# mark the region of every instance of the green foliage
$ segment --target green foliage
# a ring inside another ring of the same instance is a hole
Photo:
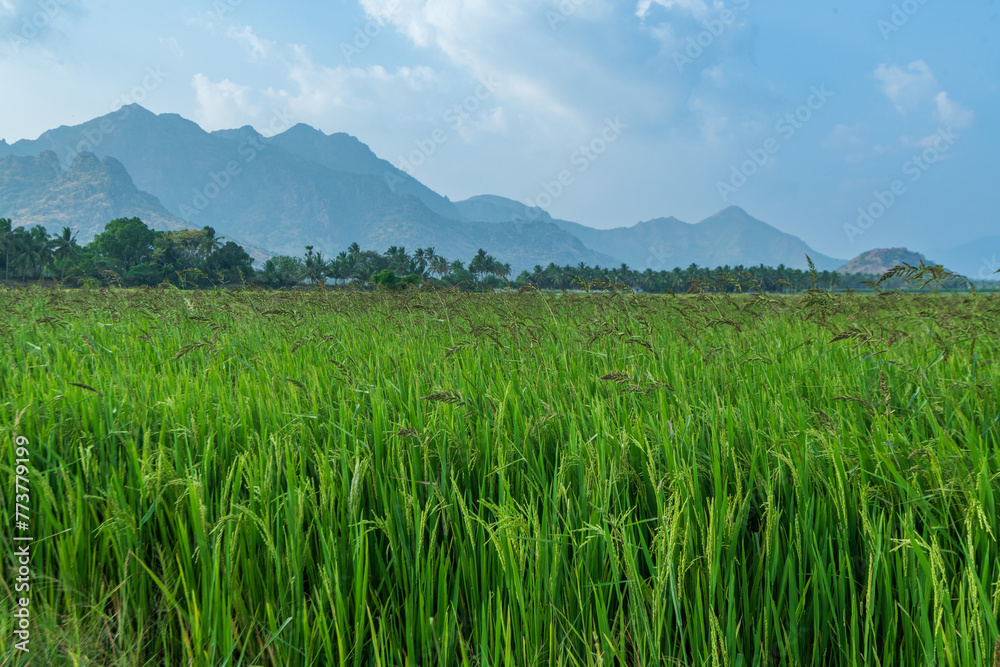
[[[42,227],[12,229],[10,220],[0,219],[0,254],[6,280],[16,277],[26,284],[29,278],[53,279],[61,284],[87,276],[112,284],[153,286],[168,281],[184,289],[254,284],[275,289],[305,284],[312,287],[341,286],[384,286],[389,273],[417,286],[433,276],[436,284],[486,292],[500,288],[599,291],[625,285],[645,293],[726,292],[782,292],[837,288],[879,290],[968,289],[972,283],[939,267],[902,265],[883,275],[843,275],[826,271],[818,272],[808,255],[809,272],[779,267],[720,267],[713,269],[693,265],[668,271],[634,270],[625,265],[609,269],[584,265],[535,267],[511,280],[512,268],[480,248],[468,263],[439,256],[434,248],[417,248],[412,254],[403,246],[390,246],[384,253],[361,249],[357,243],[329,259],[309,245],[303,257],[281,256],[270,258],[258,275],[247,252],[231,241],[224,243],[212,227],[155,232],[137,218],[113,220],[89,246],[80,248],[70,227],[51,237]],[[997,286],[980,280],[975,287]]]
[[[113,220],[87,247],[80,247],[71,228],[65,226],[59,234],[50,236],[43,227],[37,226],[27,230],[21,227],[12,230],[10,220],[0,220],[0,256],[5,265],[5,278],[9,280],[11,271],[25,283],[29,276],[38,278],[40,283],[49,278],[60,284],[78,284],[85,278],[96,279],[111,284],[152,286],[175,279],[182,287],[210,287],[221,284],[243,284],[254,279],[253,261],[244,249],[232,242],[223,243],[211,227],[162,232],[154,231],[137,218]]]
[[[1000,297],[989,295],[834,294],[816,289],[797,296],[702,294],[665,299],[619,288],[588,294],[404,292],[107,290],[100,292],[0,289],[0,392],[1,468],[9,480],[14,471],[13,434],[30,439],[33,518],[32,655],[3,655],[8,664],[145,665],[796,665],[991,665],[997,645],[1000,604],[1000,412]],[[12,637],[13,617],[0,613],[0,636]],[[13,496],[0,493],[0,513],[11,516]],[[9,564],[16,546],[4,539],[0,557]]]
[[[126,272],[138,265],[149,261],[152,257],[156,233],[137,218],[121,218],[109,222],[102,233],[97,235],[92,243],[95,250],[110,262],[110,268],[121,273]]]
[[[304,262],[300,258],[285,256],[278,256],[268,260],[265,264],[261,277],[261,282],[266,286],[274,288],[291,287],[304,278],[305,272]]]
[[[398,286],[400,279],[389,269],[384,269],[372,277],[370,281],[374,286],[392,289]]]
[[[254,271],[252,266],[253,260],[245,250],[236,243],[230,241],[210,253],[207,262],[208,269],[221,275],[224,283],[229,284],[239,284],[252,278]]]
[[[418,274],[410,274],[400,279],[399,284],[404,286],[408,286],[419,287],[424,283],[425,279],[422,275]]]

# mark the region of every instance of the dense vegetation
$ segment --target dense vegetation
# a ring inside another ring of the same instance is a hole
[[[1000,488],[1000,298],[990,295],[833,294],[816,288],[794,296],[707,294],[667,298],[614,289],[595,295],[546,295],[534,290],[480,294],[448,290],[306,291],[123,289],[103,290],[0,289],[0,425],[5,441],[0,467],[6,480],[13,475],[12,433],[29,438],[34,496],[34,664],[117,665],[885,665],[987,666],[1000,659]],[[12,617],[3,614],[0,633],[9,651]],[[2,513],[10,517],[12,496],[3,490]],[[4,539],[1,557],[9,563],[14,546]],[[3,604],[13,604],[6,577]]]
[[[203,287],[222,284],[239,284],[253,275],[252,259],[243,248],[231,241],[224,243],[210,226],[200,230],[154,231],[137,218],[112,220],[88,246],[79,246],[72,228],[66,227],[58,234],[50,235],[43,226],[13,228],[11,219],[0,219],[0,261],[5,281],[19,278],[23,284],[30,279],[43,283],[47,278],[60,283],[95,286],[100,283],[123,285],[150,285],[173,281],[181,287]]]
[[[213,228],[160,232],[148,228],[140,219],[115,219],[85,248],[77,244],[71,229],[65,227],[60,234],[50,235],[43,227],[13,228],[10,219],[0,219],[0,266],[6,280],[18,279],[25,284],[31,279],[43,284],[46,278],[64,285],[87,285],[148,286],[169,284],[184,288],[256,285],[273,288],[313,285],[402,287],[408,285],[462,286],[467,289],[520,288],[530,285],[545,290],[575,290],[625,284],[646,293],[682,293],[690,291],[753,291],[780,292],[802,290],[817,285],[830,289],[867,290],[878,277],[871,275],[844,275],[828,271],[815,273],[782,267],[718,267],[713,270],[695,265],[664,271],[636,271],[625,265],[609,269],[585,266],[537,266],[513,278],[511,267],[481,249],[468,263],[439,256],[434,248],[418,248],[412,253],[396,245],[383,252],[362,249],[355,243],[331,259],[307,245],[303,257],[279,256],[270,258],[256,271],[247,252],[233,241],[223,242]],[[895,289],[909,286],[901,277],[882,283],[883,288]],[[968,284],[956,278],[943,284],[956,289]]]

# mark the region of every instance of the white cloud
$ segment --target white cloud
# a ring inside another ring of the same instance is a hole
[[[963,129],[967,127],[971,124],[974,117],[973,112],[965,108],[958,103],[950,99],[947,92],[941,90],[935,98],[937,119],[942,125],[951,126],[957,129]]]
[[[661,6],[668,10],[679,9],[690,13],[699,19],[703,18],[716,9],[721,9],[723,3],[715,2],[712,8],[703,0],[639,0],[636,12],[636,15],[641,18],[645,18],[649,13],[653,5]]]
[[[882,91],[894,105],[899,113],[904,115],[924,102],[931,100],[940,89],[937,81],[927,64],[922,59],[909,64],[905,70],[895,65],[891,66],[884,64],[879,65],[874,74],[879,83]]]
[[[259,115],[260,108],[252,102],[253,92],[250,87],[239,85],[227,79],[214,83],[202,73],[194,74],[192,82],[198,104],[196,115],[196,120],[207,130],[225,129],[239,126],[245,123],[247,118]]]
[[[227,30],[226,36],[235,40],[242,44],[249,52],[252,60],[268,57],[274,50],[276,46],[274,42],[260,39],[256,34],[253,28],[248,25],[241,28],[234,25],[230,25]]]
[[[554,41],[552,29],[545,12],[560,11],[560,0],[513,0],[501,3],[494,0],[359,0],[370,18],[392,24],[417,47],[438,49],[459,72],[463,72],[472,79],[497,78],[504,82],[496,97],[544,123],[585,134],[589,125],[580,103],[571,98],[580,91],[562,91],[554,81],[557,77],[570,78],[585,70],[591,79],[602,76],[594,54]],[[613,9],[608,0],[586,0],[586,4],[565,17],[571,21],[597,21]]]
[[[288,62],[288,78],[294,90],[285,94],[291,110],[298,116],[316,118],[340,109],[360,110],[381,108],[394,109],[418,106],[417,98],[434,88],[438,75],[432,68],[424,66],[402,66],[392,72],[379,65],[371,65],[365,68],[340,66],[331,67],[316,63],[303,46],[292,46],[292,56]]]
[[[935,123],[939,126],[960,130],[967,128],[973,121],[974,113],[952,99],[946,91],[942,89],[933,73],[922,59],[909,64],[905,70],[898,67],[882,64],[875,70],[875,76],[883,92],[893,104],[898,112],[905,117],[911,112],[927,110]],[[901,145],[907,149],[924,149],[934,146],[938,139],[938,132],[925,136],[902,135],[899,139]]]

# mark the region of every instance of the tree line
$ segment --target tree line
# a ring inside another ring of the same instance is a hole
[[[58,234],[49,234],[43,226],[14,228],[10,219],[0,217],[0,259],[5,281],[18,280],[23,284],[32,281],[84,286],[105,283],[125,285],[152,285],[169,282],[181,287],[206,287],[223,284],[238,284],[253,276],[252,259],[241,246],[231,241],[224,243],[211,226],[198,230],[154,231],[138,218],[122,218],[110,221],[90,244],[80,245],[72,229],[66,226]]]
[[[260,269],[254,269],[252,257],[236,243],[218,236],[213,228],[155,231],[137,218],[113,219],[91,243],[81,246],[69,226],[52,235],[41,226],[14,228],[10,219],[0,218],[0,256],[5,280],[83,286],[106,284],[133,286],[170,284],[182,288],[252,285],[268,288],[290,288],[298,286],[346,286],[400,289],[409,286],[440,286],[483,290],[532,286],[544,290],[593,290],[621,284],[646,293],[684,293],[694,291],[751,291],[772,292],[799,291],[812,288],[865,290],[873,287],[879,276],[842,274],[830,271],[800,270],[783,266],[724,266],[711,269],[694,265],[659,271],[630,269],[625,263],[616,268],[592,267],[582,263],[575,266],[537,265],[513,278],[511,267],[480,248],[467,264],[459,259],[449,260],[432,248],[418,248],[411,252],[399,245],[382,252],[362,249],[356,242],[330,259],[309,245],[301,257],[282,255],[269,258]],[[903,275],[881,282],[880,288],[896,289],[910,287]]]

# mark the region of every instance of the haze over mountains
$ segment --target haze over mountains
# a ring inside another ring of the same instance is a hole
[[[251,127],[209,133],[176,114],[156,115],[134,104],[81,125],[50,130],[36,139],[0,144],[0,216],[13,218],[17,225],[43,224],[52,232],[66,225],[78,229],[80,242],[88,242],[112,218],[138,216],[158,230],[211,225],[222,236],[275,253],[301,255],[308,244],[331,256],[357,241],[362,247],[382,251],[390,246],[433,247],[443,256],[468,260],[480,246],[518,271],[540,264],[617,266],[623,263],[638,269],[670,270],[676,266],[766,265],[805,268],[807,253],[820,270],[833,270],[846,263],[813,250],[806,243],[732,207],[694,225],[672,218],[661,218],[614,229],[598,230],[569,221],[553,219],[548,213],[502,197],[485,195],[454,203],[378,157],[356,137],[340,133],[328,135],[300,123],[267,139]]]
[[[52,233],[67,225],[78,230],[80,240],[92,240],[111,219],[138,216],[151,227],[158,230],[179,229],[189,226],[187,222],[170,214],[154,196],[135,187],[124,166],[114,158],[99,159],[93,153],[85,153],[74,159],[68,169],[62,169],[57,154],[46,149],[36,157],[7,156],[0,161],[0,216],[15,219],[18,226],[43,225]]]

